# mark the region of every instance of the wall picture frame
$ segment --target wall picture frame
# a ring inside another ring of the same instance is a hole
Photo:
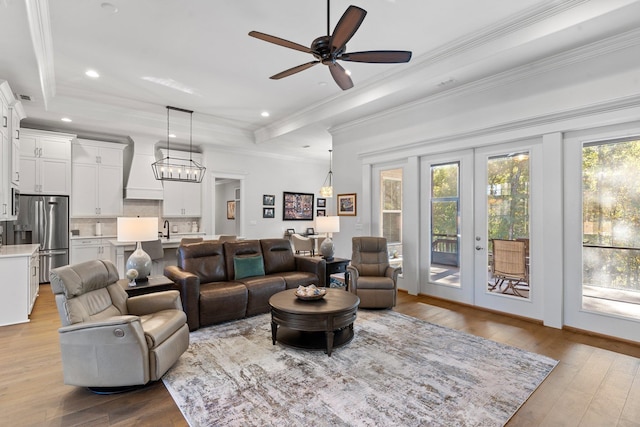
[[[314,194],[309,193],[283,192],[283,220],[300,220],[309,221],[314,219]]]
[[[275,204],[275,195],[270,195],[267,194],[263,195],[263,205],[268,206],[274,206]]]
[[[227,219],[230,220],[235,220],[235,212],[236,204],[235,200],[229,200],[231,201],[227,201]]]
[[[275,216],[275,209],[272,207],[263,207],[263,218],[273,219]]]
[[[325,208],[326,206],[326,199],[324,198],[318,198],[317,201],[317,207],[321,208]]]
[[[349,193],[347,194],[337,194],[337,216],[357,216],[357,197],[356,193]]]
[[[317,209],[316,212],[316,216],[318,217],[322,217],[326,216],[326,210],[324,209]]]

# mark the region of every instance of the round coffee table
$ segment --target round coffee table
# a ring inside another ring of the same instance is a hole
[[[310,301],[298,299],[295,294],[296,289],[286,290],[273,295],[269,301],[271,307],[272,323],[272,341],[275,346],[276,341],[289,346],[308,349],[324,349],[330,358],[333,348],[346,344],[353,338],[353,323],[356,319],[358,306],[360,301],[357,296],[344,290],[327,288],[324,298]]]

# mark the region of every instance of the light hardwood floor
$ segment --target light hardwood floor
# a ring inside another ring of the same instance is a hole
[[[572,332],[547,328],[534,323],[422,296],[416,297],[400,292],[395,310],[427,321],[480,336],[558,359],[560,363],[550,375],[507,425],[512,426],[640,426],[640,346]],[[61,360],[56,329],[61,325],[49,285],[42,285],[30,323],[0,327],[0,425],[23,426],[132,426],[187,426],[186,422],[161,381],[134,392],[109,396],[95,395],[85,389],[63,385]],[[485,363],[493,363],[489,357]]]

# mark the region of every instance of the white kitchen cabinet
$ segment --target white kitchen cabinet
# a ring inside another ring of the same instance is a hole
[[[163,216],[168,218],[175,217],[201,217],[202,213],[202,184],[196,183],[173,181],[163,181]],[[188,159],[190,154],[171,151],[172,156]],[[192,154],[192,159],[200,163],[201,161],[201,155],[197,154]],[[166,157],[166,152],[161,150],[163,157]]]
[[[164,217],[200,217],[202,212],[201,207],[201,184],[169,181],[164,181],[163,184],[164,189],[163,214]]]
[[[109,260],[113,261],[111,257],[111,244],[108,242],[114,237],[107,237],[103,238],[97,237],[93,237],[89,238],[80,238],[71,240],[70,261],[71,265],[91,260],[101,259],[102,260]]]
[[[20,121],[25,118],[24,111],[21,104],[16,104],[12,107],[10,107],[11,113],[11,134],[10,138],[11,142],[11,184],[19,188],[20,180]]]
[[[20,192],[27,194],[44,194],[67,195],[71,194],[71,142],[76,135],[28,129],[20,129]]]
[[[29,304],[28,313],[31,314],[36,299],[38,295],[39,289],[40,270],[39,253],[36,251],[30,256],[29,267],[29,300],[28,298]]]
[[[21,119],[25,117],[24,110],[21,103],[15,99],[13,94],[6,81],[0,80],[0,220],[15,220],[16,216],[12,214],[12,189],[17,188],[19,180],[19,150],[19,132],[19,124]]]
[[[72,183],[71,217],[115,217],[123,215],[123,158],[124,144],[79,139],[73,144],[72,157]]]
[[[39,284],[39,258],[38,251],[39,245],[35,244],[27,245],[5,245],[0,248],[0,284],[0,293],[2,297],[0,301],[0,326],[27,322],[38,294]]]

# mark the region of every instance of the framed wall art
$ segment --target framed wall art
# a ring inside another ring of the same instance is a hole
[[[326,199],[324,198],[318,198],[317,201],[317,207],[321,208],[325,208],[326,206]]]
[[[326,210],[324,209],[320,209],[316,210],[316,216],[319,217],[323,216],[322,217],[326,216]]]
[[[357,212],[356,201],[357,203],[357,196],[354,192],[350,194],[337,194],[337,212],[338,216],[356,216]]]
[[[263,218],[274,218],[275,214],[274,208],[268,207],[263,207]]]
[[[308,193],[283,192],[283,220],[313,220],[314,216],[314,194]]]
[[[231,220],[235,219],[235,214],[236,202],[233,200],[229,201],[227,201],[227,219]]]
[[[267,194],[263,195],[263,205],[268,206],[274,206],[275,204],[275,195],[265,195]]]

